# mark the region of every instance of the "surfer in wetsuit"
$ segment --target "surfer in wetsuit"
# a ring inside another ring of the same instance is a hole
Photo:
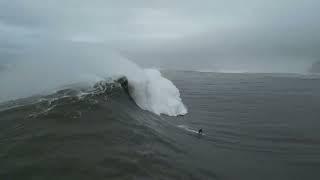
[[[198,131],[199,134],[202,134],[203,132],[202,128],[201,127]]]

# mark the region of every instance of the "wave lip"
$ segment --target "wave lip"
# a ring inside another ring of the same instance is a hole
[[[164,114],[171,116],[183,115],[188,112],[181,100],[179,91],[173,83],[167,79],[163,77],[159,71],[154,69],[143,69],[133,62],[112,51],[108,51],[102,46],[100,47],[88,45],[68,44],[53,43],[51,46],[35,47],[17,56],[17,60],[13,62],[10,71],[0,72],[0,80],[1,84],[0,93],[0,102],[2,102],[29,97],[35,95],[47,95],[69,84],[82,83],[92,85],[107,78],[120,77],[126,76],[128,82],[128,92],[139,107],[159,115]]]
[[[90,97],[95,95],[104,94],[108,96],[114,87],[121,87],[130,96],[137,106],[144,110],[152,112],[158,115],[165,114],[163,115],[174,116],[183,115],[187,114],[187,110],[180,97],[180,93],[176,86],[169,80],[163,77],[159,71],[155,69],[140,69],[135,76],[129,75],[119,75],[104,79],[97,82],[92,86],[84,83],[77,83],[60,87],[63,89],[58,90],[54,93],[49,95],[36,95],[25,98],[9,101],[1,106],[9,108],[31,104],[38,99],[41,101],[43,99],[48,99],[50,101],[68,97],[74,97],[83,98],[88,96]]]

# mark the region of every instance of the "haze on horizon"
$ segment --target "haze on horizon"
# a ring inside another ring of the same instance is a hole
[[[201,1],[163,0],[120,0],[116,1],[104,0],[79,1],[75,0],[27,0],[23,1],[15,0],[0,0],[0,71],[10,66],[10,63],[16,61],[20,55],[29,50],[36,51],[38,47],[45,46],[52,43],[83,43],[91,45],[101,45],[119,52],[124,56],[144,67],[155,67],[169,69],[218,71],[273,72],[294,72],[303,73],[310,67],[313,62],[320,60],[320,22],[320,2],[316,0],[263,0],[245,0],[241,1],[233,0],[205,0]]]

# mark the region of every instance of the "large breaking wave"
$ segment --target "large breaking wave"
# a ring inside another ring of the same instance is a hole
[[[20,55],[15,62],[12,63],[12,68],[7,71],[1,72],[0,81],[1,85],[0,92],[0,102],[41,94],[48,94],[61,89],[65,86],[71,84],[84,84],[92,86],[99,81],[114,77],[120,77],[125,76],[128,81],[128,92],[140,108],[147,110],[159,115],[164,114],[171,116],[183,115],[188,112],[180,97],[179,91],[173,83],[167,79],[163,77],[159,71],[155,69],[143,69],[134,63],[113,52],[107,51],[103,48],[99,47],[89,47],[85,45],[54,45],[49,47],[34,49]]]

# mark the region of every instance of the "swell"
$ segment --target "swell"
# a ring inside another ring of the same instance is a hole
[[[158,126],[162,120],[161,116],[143,110],[137,106],[130,94],[130,88],[126,77],[122,77],[115,80],[110,80],[97,82],[93,87],[69,88],[60,90],[50,95],[44,96],[36,96],[3,103],[0,106],[0,115],[1,119],[0,124],[0,144],[4,144],[6,140],[13,142],[14,139],[21,140],[31,138],[37,130],[37,126],[44,126],[47,128],[54,124],[59,126],[59,128],[67,129],[74,132],[74,126],[85,127],[82,123],[88,123],[88,125],[102,123],[109,127],[113,127],[111,131],[117,131],[116,135],[111,133],[108,140],[112,141],[116,141],[120,139],[127,141],[130,136],[126,135],[131,131],[147,137],[152,136],[158,139],[155,141],[164,143],[174,149],[174,151],[179,149],[171,145],[161,133],[158,133]],[[92,134],[99,134],[99,132],[92,131]],[[28,132],[23,131],[28,128]],[[83,129],[79,130],[83,134]],[[52,133],[57,132],[53,129]],[[68,129],[71,124],[73,126]],[[49,130],[44,128],[44,131]],[[119,124],[116,126],[113,124]],[[151,133],[146,131],[151,131]]]

